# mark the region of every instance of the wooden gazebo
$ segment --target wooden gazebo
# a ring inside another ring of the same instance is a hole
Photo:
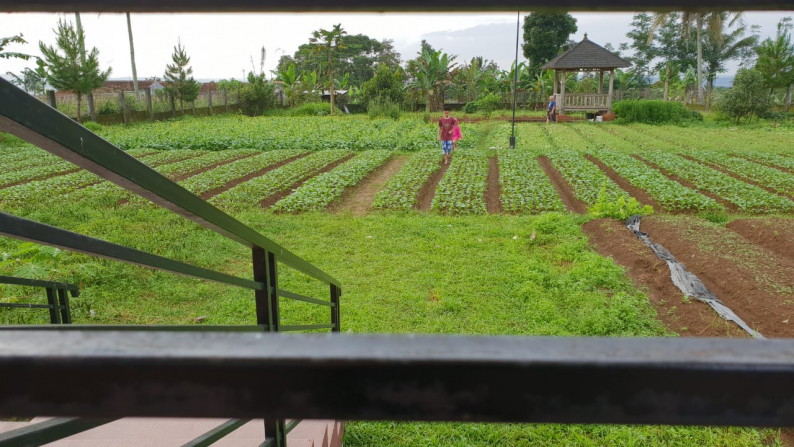
[[[614,69],[632,66],[629,62],[589,40],[586,33],[583,40],[565,52],[546,63],[540,68],[554,70],[554,93],[556,100],[558,113],[563,114],[567,111],[591,111],[611,113],[614,77]],[[571,72],[592,72],[599,71],[598,93],[587,93],[565,94],[565,76]],[[603,74],[609,71],[609,89],[607,94],[602,94]]]

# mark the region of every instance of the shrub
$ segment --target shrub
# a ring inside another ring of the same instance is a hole
[[[393,72],[386,64],[379,64],[374,77],[363,83],[361,90],[362,101],[366,104],[370,104],[373,100],[386,101],[397,104],[403,103],[404,97],[403,85],[399,73]]]
[[[606,182],[603,183],[597,202],[588,209],[588,214],[596,218],[610,217],[625,221],[629,216],[636,215],[652,215],[654,211],[652,207],[648,205],[641,206],[634,196],[627,200],[624,196],[619,196],[611,202],[606,191]]]
[[[618,122],[625,123],[638,122],[652,124],[657,124],[673,122],[675,123],[684,121],[697,120],[702,121],[703,117],[700,113],[688,110],[683,104],[671,101],[651,100],[628,100],[616,102],[613,106],[614,113],[618,116]]]
[[[87,121],[83,123],[83,126],[89,130],[96,133],[96,132],[100,131],[103,127],[102,125],[96,122],[92,121]]]
[[[463,112],[467,114],[472,114],[477,112],[478,108],[478,102],[476,101],[470,101],[472,102],[467,102],[463,108]]]
[[[476,101],[477,105],[477,109],[487,115],[500,107],[502,99],[501,96],[495,93],[489,93]]]
[[[401,114],[400,105],[387,99],[377,98],[369,102],[367,111],[370,118],[385,117],[392,118],[396,120],[400,118]]]
[[[305,103],[291,110],[289,114],[291,116],[323,116],[330,115],[331,112],[330,107],[330,103],[322,102],[308,102],[310,103]]]
[[[249,83],[243,86],[239,91],[239,102],[241,111],[248,116],[255,116],[262,115],[264,111],[273,108],[275,103],[274,88],[272,84],[265,81],[264,77],[264,73],[257,76],[250,72],[248,78]]]
[[[718,108],[729,117],[735,120],[737,124],[744,118],[751,119],[753,116],[761,118],[769,115],[771,110],[764,84],[763,76],[759,71],[752,69],[740,69],[734,79],[733,86],[724,93],[722,98],[718,104]]]

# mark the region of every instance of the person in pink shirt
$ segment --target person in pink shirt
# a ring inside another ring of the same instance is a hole
[[[457,118],[453,118],[454,122],[453,132],[452,137],[453,151],[457,150],[456,149],[456,145],[458,140],[462,139],[462,135],[458,120]]]

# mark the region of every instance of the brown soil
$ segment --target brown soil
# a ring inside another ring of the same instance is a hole
[[[329,206],[329,210],[334,212],[349,211],[356,215],[363,215],[371,208],[375,196],[394,174],[400,171],[410,157],[402,155],[394,157],[366,176],[358,185],[353,188],[349,188],[337,202]]]
[[[767,337],[794,337],[794,262],[767,250],[756,246],[727,229],[693,217],[674,218],[661,216],[652,216],[642,220],[641,230],[648,233],[654,242],[659,243],[666,248],[693,273],[697,275],[706,286],[751,327]],[[791,242],[792,236],[787,234],[787,239]]]
[[[753,218],[735,220],[726,225],[729,229],[742,236],[753,244],[760,246],[782,257],[794,262],[794,219],[776,218]]]
[[[503,121],[512,122],[512,116],[504,117],[505,116],[492,117],[471,117],[463,116],[458,118],[461,123],[469,123],[491,121]],[[539,122],[546,123],[546,116],[515,116],[515,122]],[[558,115],[557,118],[558,122],[564,122],[583,121],[583,119],[574,117],[569,115]]]
[[[268,166],[258,171],[232,181],[221,187],[202,193],[200,197],[205,200],[222,193],[242,183],[265,174],[265,173],[269,172],[310,154],[309,152],[306,152],[287,159],[270,166]]]
[[[665,176],[671,180],[675,181],[688,188],[714,200],[721,205],[727,210],[731,212],[737,212],[738,208],[735,204],[731,203],[712,193],[700,189],[692,183],[668,171],[636,154],[632,154],[632,157],[659,171]]]
[[[683,293],[673,284],[667,264],[659,258],[627,228],[617,221],[610,219],[598,219],[587,223],[582,227],[590,242],[601,255],[613,258],[616,263],[624,267],[635,285],[646,294],[657,312],[658,318],[667,328],[684,336],[746,336],[745,332],[732,323],[727,323],[721,318],[706,304],[695,300],[683,300]]]
[[[503,212],[503,209],[500,198],[499,172],[498,167],[498,155],[495,155],[489,158],[489,170],[487,178],[487,185],[485,195],[486,208],[489,214],[494,214]]]
[[[445,165],[442,160],[439,164],[439,169],[432,174],[420,190],[417,197],[417,204],[415,208],[421,211],[429,211],[431,207],[434,196],[439,183],[448,169],[450,165]]]
[[[645,190],[635,187],[631,183],[621,176],[618,173],[590,154],[586,154],[585,157],[596,165],[614,182],[622,189],[628,192],[631,196],[635,198],[642,204],[651,206],[657,210],[662,208]]]
[[[56,172],[42,176],[29,178],[12,183],[4,186],[0,186],[0,189],[13,187],[18,185],[35,181],[42,181],[59,176],[70,174],[76,172],[80,170],[80,168],[74,168],[64,171]]]
[[[268,197],[261,201],[260,204],[263,208],[268,208],[272,206],[280,200],[290,194],[296,189],[303,185],[307,181],[319,175],[330,171],[339,165],[353,158],[357,154],[351,154],[337,161],[330,164],[313,174],[287,188],[282,191]]]
[[[752,185],[765,190],[770,193],[783,196],[788,198],[794,200],[794,194],[786,194],[779,192],[774,189],[760,184],[752,180],[729,171],[723,167],[710,163],[700,161],[686,155],[681,156],[688,159],[691,161],[697,162],[707,166],[710,168],[729,176],[735,179]]]
[[[571,186],[567,182],[546,156],[540,156],[537,160],[552,184],[561,200],[568,210],[580,214],[584,214],[587,210],[587,204],[576,198]]]
[[[176,182],[198,175],[223,165],[228,164],[235,161],[254,156],[257,153],[254,153],[241,155],[227,160],[222,161],[206,167],[178,176],[174,177],[172,180]]]

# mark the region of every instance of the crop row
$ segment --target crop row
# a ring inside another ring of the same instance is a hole
[[[274,211],[287,212],[321,211],[330,203],[341,196],[346,188],[357,185],[364,177],[386,161],[393,154],[389,151],[379,150],[364,151],[353,158],[330,171],[313,178],[308,181],[291,194],[278,202],[273,207]]]
[[[620,197],[628,199],[629,195],[610,179],[594,164],[588,160],[580,153],[564,150],[554,150],[547,153],[548,157],[573,189],[575,196],[579,199],[588,204],[596,203],[604,185],[608,201],[612,201]]]
[[[601,149],[612,151],[629,152],[635,152],[638,146],[616,135],[605,130],[605,126],[601,124],[577,125],[575,129],[583,136],[584,140],[588,145],[588,149],[600,150]]]
[[[415,154],[405,163],[400,171],[390,179],[376,195],[373,202],[373,209],[407,210],[411,209],[416,205],[419,192],[430,176],[439,169],[439,163],[441,159],[441,153],[437,150],[425,150]]]
[[[486,185],[488,170],[488,159],[484,152],[476,151],[457,151],[454,155],[449,168],[439,184],[433,200],[432,208],[443,213],[466,214],[485,214],[487,210],[485,202]]]
[[[772,194],[762,189],[740,181],[701,164],[687,160],[674,154],[655,151],[649,151],[641,154],[643,158],[680,177],[692,183],[698,188],[715,194],[721,198],[736,205],[740,210],[747,211],[763,212],[774,211],[788,211],[794,209],[794,202],[785,198]]]
[[[501,202],[505,211],[513,213],[534,213],[546,211],[564,211],[564,207],[550,181],[540,166],[533,153],[519,150],[505,150],[500,152],[498,157],[499,167],[499,180],[501,192]]]
[[[701,210],[719,209],[723,207],[712,199],[669,179],[660,172],[652,168],[628,154],[613,151],[597,150],[592,152],[599,160],[612,169],[634,186],[644,190],[657,202],[668,211],[687,210]]]
[[[792,132],[788,130],[776,131],[769,129],[710,128],[693,128],[669,126],[635,125],[627,129],[642,134],[651,135],[661,140],[669,142],[674,146],[698,150],[712,150],[724,152],[741,151],[764,151],[769,152],[790,151],[792,136]]]
[[[285,165],[265,174],[238,185],[210,199],[211,203],[228,210],[241,210],[258,206],[263,200],[272,195],[289,189],[292,185],[306,179],[321,170],[328,165],[337,161],[349,155],[349,151],[335,150],[337,151],[319,151]]]
[[[46,201],[56,200],[63,195],[84,187],[97,183],[101,181],[100,177],[86,170],[79,170],[79,171],[46,179],[33,181],[13,186],[8,188],[0,189],[0,202],[11,205],[19,205],[24,203],[33,204],[40,204]]]
[[[407,118],[398,120],[386,119],[373,120],[366,117],[260,117],[230,116],[226,115],[208,118],[186,119],[175,122],[159,122],[146,125],[146,132],[142,132],[137,126],[108,126],[100,132],[105,138],[123,148],[144,147],[169,150],[176,149],[222,150],[231,149],[252,149],[265,150],[288,149],[315,151],[320,150],[367,150],[378,149],[412,151],[437,147],[437,125],[435,119],[428,123],[418,119]],[[459,144],[463,149],[476,141],[476,127],[463,125],[464,138]]]
[[[739,156],[763,163],[791,170],[794,170],[794,157],[787,157],[780,155],[761,152],[742,152],[737,154]]]
[[[727,157],[723,154],[707,151],[692,151],[687,154],[693,158],[699,161],[716,165],[730,172],[753,181],[762,186],[772,189],[777,192],[785,194],[794,194],[794,175],[788,174],[773,168],[767,167],[738,157],[732,156]]]
[[[276,150],[262,153],[226,164],[201,174],[189,178],[181,182],[181,185],[195,194],[200,194],[223,187],[233,181],[262,170],[268,167],[293,157],[299,155],[301,151],[291,150]]]

